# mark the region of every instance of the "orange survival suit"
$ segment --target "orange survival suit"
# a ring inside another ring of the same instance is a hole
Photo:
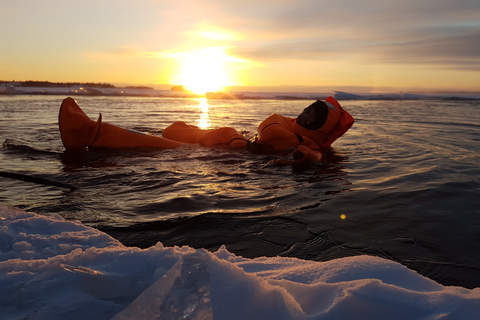
[[[74,99],[69,97],[65,99],[62,103],[59,114],[59,127],[62,141],[66,149],[69,150],[95,148],[125,148],[129,149],[148,148],[162,149],[179,147],[182,143],[164,138],[125,129],[117,126],[102,122],[102,115],[100,114],[96,122],[92,120],[83,112]]]
[[[186,143],[198,143],[204,146],[210,147],[220,145],[227,146],[233,148],[241,148],[246,146],[247,140],[233,128],[229,127],[224,127],[207,130],[203,130],[196,126],[189,125],[182,121],[178,121],[163,130],[162,136],[165,138]]]
[[[354,121],[353,117],[346,111],[341,106],[333,97],[329,97],[324,101],[317,101],[308,107],[295,119],[282,116],[277,114],[273,114],[262,122],[258,127],[258,135],[253,138],[249,141],[249,148],[254,151],[292,151],[301,146],[314,150],[330,147],[333,142],[341,136],[353,125]]]

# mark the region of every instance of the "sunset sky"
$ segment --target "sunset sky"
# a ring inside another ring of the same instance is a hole
[[[13,0],[0,2],[0,80],[42,80],[58,82],[103,82],[134,85],[181,84],[199,90],[216,90],[222,86],[301,87],[343,88],[352,86],[362,90],[417,90],[436,89],[480,91],[480,0],[362,0],[173,0],[85,0],[81,1],[59,0]]]

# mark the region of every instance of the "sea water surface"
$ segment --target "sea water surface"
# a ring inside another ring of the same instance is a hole
[[[160,241],[166,246],[184,245],[216,251],[223,244],[233,253],[249,258],[263,256],[282,256],[321,261],[366,254],[394,260],[444,285],[457,285],[469,288],[480,287],[480,155],[480,100],[425,100],[339,101],[356,119],[355,125],[328,150],[320,163],[298,166],[278,166],[270,164],[270,160],[289,156],[252,154],[248,151],[187,145],[173,150],[131,152],[122,151],[97,151],[65,152],[58,129],[58,113],[63,96],[21,96],[0,96],[0,171],[46,179],[35,183],[0,176],[0,203],[45,215],[58,214],[67,219],[80,221],[108,233],[126,245],[146,248]],[[95,120],[102,113],[103,121],[153,135],[161,135],[163,129],[175,121],[211,127],[232,126],[247,137],[254,135],[260,122],[274,112],[294,118],[313,101],[259,100],[221,100],[126,97],[94,97],[74,96],[85,113]],[[44,181],[54,181],[77,187],[72,189],[48,185]]]

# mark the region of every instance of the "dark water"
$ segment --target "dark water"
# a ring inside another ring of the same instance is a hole
[[[129,246],[148,247],[160,240],[165,246],[186,245],[216,250],[224,243],[231,252],[247,257],[280,255],[322,261],[353,255],[368,254],[395,260],[445,285],[459,285],[470,288],[480,287],[480,147],[480,101],[340,101],[356,120],[354,127],[335,143],[322,162],[313,165],[277,167],[267,163],[277,156],[252,154],[245,150],[232,150],[188,145],[175,150],[148,152],[64,152],[57,126],[58,110],[63,97],[47,96],[0,96],[0,139],[5,145],[0,150],[1,171],[24,174],[76,186],[76,190],[0,177],[0,205],[9,205],[42,214],[58,214],[68,219],[76,219],[110,234]],[[188,99],[78,97],[77,102],[93,120],[102,112],[103,121],[160,136],[163,129],[177,119],[192,124],[210,123],[211,127],[232,126],[249,137],[256,133],[256,126],[272,112],[294,117],[311,101],[204,101]]]

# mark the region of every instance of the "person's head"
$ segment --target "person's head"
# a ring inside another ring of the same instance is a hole
[[[333,131],[340,118],[340,111],[331,103],[318,100],[304,109],[302,113],[298,116],[292,126],[292,131],[297,134],[307,137],[315,141],[320,147],[327,138],[329,133]]]
[[[322,101],[318,100],[303,110],[303,112],[298,116],[296,120],[297,124],[301,126],[306,129],[312,130],[316,130],[320,128],[324,125],[327,120],[329,111],[328,112],[328,107],[326,103]]]

